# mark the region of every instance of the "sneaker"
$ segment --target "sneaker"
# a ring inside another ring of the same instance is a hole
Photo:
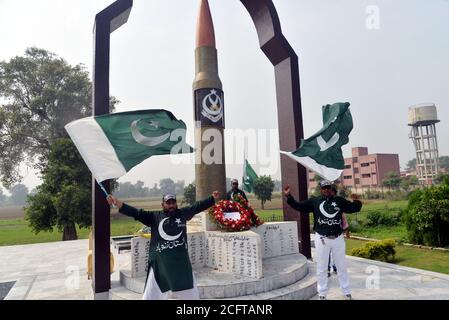
[[[352,300],[352,295],[350,294],[346,294],[345,296],[345,300]]]
[[[326,297],[324,296],[319,296],[319,300],[326,300]]]
[[[331,277],[331,273],[329,271],[328,273],[328,277]]]

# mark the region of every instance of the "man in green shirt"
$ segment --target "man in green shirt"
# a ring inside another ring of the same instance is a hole
[[[244,191],[238,188],[239,184],[237,179],[232,179],[231,184],[232,189],[228,191],[226,195],[226,200],[233,200],[234,195],[240,195],[247,201],[248,201],[247,197]]]
[[[315,249],[317,264],[318,295],[321,300],[325,300],[328,289],[328,282],[327,269],[330,252],[332,252],[332,256],[338,271],[338,277],[341,288],[346,299],[351,299],[351,293],[348,274],[347,274],[345,257],[346,255],[342,224],[342,217],[343,213],[354,213],[361,210],[362,204],[358,199],[356,195],[352,194],[353,203],[341,197],[335,196],[332,191],[333,183],[327,180],[320,181],[321,192],[321,196],[317,197],[313,197],[303,202],[297,202],[290,193],[290,186],[284,187],[284,194],[287,198],[287,203],[293,208],[305,214],[312,212],[314,220],[315,242]]]
[[[215,201],[219,200],[219,191],[214,191],[210,197],[196,203],[190,207],[178,208],[175,194],[167,194],[162,197],[162,211],[146,211],[141,209],[137,209],[122,202],[110,195],[107,199],[109,204],[115,204],[121,213],[131,217],[151,228],[151,235],[149,261],[149,265],[143,297],[144,300],[158,300],[167,299],[174,296],[180,299],[184,299],[188,300],[199,299],[199,294],[195,282],[188,253],[187,234],[186,224],[194,215],[203,211],[214,205]]]

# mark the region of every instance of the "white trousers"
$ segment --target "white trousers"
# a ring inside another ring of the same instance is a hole
[[[200,300],[199,294],[194,275],[193,275],[193,288],[185,290],[172,292],[172,291],[161,292],[161,291],[155,279],[153,269],[151,268],[150,272],[142,299],[143,300],[166,300],[170,299],[189,300]]]
[[[329,255],[332,251],[332,258],[336,266],[340,287],[344,295],[351,294],[349,279],[346,268],[346,264],[345,241],[343,235],[341,235],[335,239],[323,238],[324,244],[323,243],[320,235],[315,232],[315,244],[317,263],[317,276],[318,292],[319,296],[326,296],[328,291],[328,274],[327,276],[328,269]]]

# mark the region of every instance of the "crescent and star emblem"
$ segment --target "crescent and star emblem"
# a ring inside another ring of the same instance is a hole
[[[222,105],[221,99],[216,90],[211,90],[209,94],[205,96],[202,103],[203,109],[204,110],[211,115],[216,116],[220,114],[221,113]]]
[[[337,210],[332,214],[328,213],[324,208],[324,205],[326,201],[324,201],[320,204],[319,209],[320,211],[325,217],[330,218],[334,218],[340,210],[339,209]]]
[[[223,118],[223,103],[221,98],[219,94],[217,94],[217,90],[212,89],[209,94],[208,94],[203,98],[202,103],[202,110],[201,114],[208,119],[213,122],[217,122],[221,119]]]
[[[159,234],[164,240],[168,241],[172,241],[176,240],[182,235],[182,231],[178,234],[174,236],[171,236],[166,233],[163,228],[164,221],[168,219],[168,217],[160,221],[158,229],[159,233]]]
[[[137,127],[137,123],[142,120],[140,119],[139,119],[132,122],[130,128],[131,126],[131,132],[134,139],[137,143],[152,147],[156,146],[162,143],[167,140],[170,136],[170,132],[164,134],[160,136],[151,137],[145,136],[141,133]],[[156,128],[158,128],[158,123],[154,121],[150,121],[150,125]]]
[[[319,145],[320,149],[321,153],[322,152],[328,149],[334,145],[339,141],[339,135],[337,132],[327,141],[325,141],[321,135],[317,137],[317,144]]]

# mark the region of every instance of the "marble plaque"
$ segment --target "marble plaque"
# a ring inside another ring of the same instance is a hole
[[[206,266],[213,268],[219,271],[237,274],[248,277],[258,279],[262,277],[262,260],[260,236],[252,231],[236,232],[224,232],[213,231],[205,233],[206,243]]]
[[[204,232],[193,232],[187,234],[188,240],[188,251],[190,260],[193,268],[199,268],[205,266],[206,258],[206,251],[205,236]]]
[[[148,269],[148,263],[150,243],[150,239],[145,238],[141,237],[137,237],[132,239],[131,240],[131,277],[137,277],[146,276]]]
[[[261,236],[261,246],[262,258],[267,258],[291,254],[299,253],[297,229],[297,221],[288,221],[286,222],[271,222],[265,223],[258,227],[250,229]]]

